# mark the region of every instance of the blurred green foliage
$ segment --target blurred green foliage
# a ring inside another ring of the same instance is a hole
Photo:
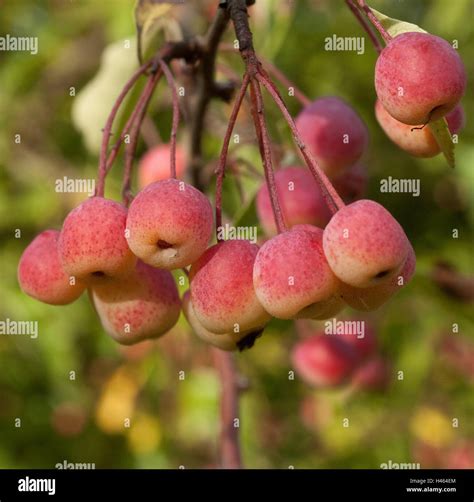
[[[59,308],[42,305],[20,292],[16,278],[16,267],[23,248],[44,228],[59,228],[67,212],[86,195],[55,193],[55,180],[64,176],[85,178],[96,177],[97,155],[88,151],[70,116],[74,100],[69,88],[83,89],[96,73],[106,45],[134,36],[133,2],[122,0],[104,2],[51,0],[47,2],[8,1],[2,3],[0,34],[39,37],[39,54],[0,52],[0,319],[38,320],[39,338],[0,336],[0,467],[53,467],[59,462],[93,462],[98,467],[215,467],[219,386],[208,349],[192,334],[184,321],[160,341],[123,350],[105,335],[85,295],[73,305]],[[402,224],[416,249],[418,264],[414,281],[386,306],[364,318],[375,325],[383,352],[390,359],[395,377],[389,390],[381,395],[313,390],[297,379],[289,379],[291,349],[297,339],[294,323],[274,321],[253,349],[237,356],[240,369],[250,383],[242,398],[241,428],[246,467],[378,467],[383,462],[420,462],[417,447],[427,438],[446,438],[444,445],[474,439],[474,382],[445,363],[439,343],[441,334],[473,339],[472,307],[440,291],[431,278],[432,265],[438,260],[449,260],[462,274],[472,273],[472,208],[474,149],[472,84],[462,102],[468,119],[456,150],[457,168],[450,171],[441,155],[432,159],[412,159],[389,141],[375,121],[373,74],[376,54],[366,38],[364,54],[323,51],[326,36],[363,36],[362,30],[342,1],[316,0],[258,0],[250,15],[257,50],[286,73],[308,96],[339,95],[351,103],[367,123],[371,137],[370,153],[366,161],[370,175],[369,197],[382,202]],[[456,39],[472,83],[473,65],[472,3],[468,0],[400,2],[374,0],[373,7],[392,17],[407,20],[449,40]],[[241,176],[243,202],[233,176],[228,176],[225,185],[225,215],[248,225],[257,224],[252,198],[260,182],[255,176]],[[210,172],[218,156],[230,106],[212,102],[204,144]],[[296,160],[288,128],[269,99],[265,107],[277,158],[288,164]],[[186,32],[205,32],[212,2],[187,2],[174,8]],[[241,157],[261,169],[246,110],[236,126],[243,143],[232,148],[234,157]],[[151,112],[161,138],[168,139],[171,118],[169,91],[161,84]],[[421,179],[421,195],[379,193],[379,180],[388,176]],[[218,63],[240,76],[243,66],[237,55],[222,53]],[[119,197],[121,159],[114,168],[108,183],[108,196]],[[287,102],[294,115],[300,108],[295,99],[288,96]],[[460,334],[451,334],[453,322],[459,325]],[[122,426],[125,416],[132,420],[129,428]],[[118,94],[120,88],[109,88],[110,97]],[[350,427],[342,427],[343,418],[350,418]],[[452,418],[460,420],[458,429],[451,426]],[[452,229],[459,229],[459,238],[452,239]],[[309,329],[318,330],[323,324],[313,323]],[[398,371],[404,371],[404,380],[397,380]],[[231,28],[225,38],[234,41]],[[419,421],[428,434],[420,434]],[[347,310],[344,316],[351,317],[357,313]]]

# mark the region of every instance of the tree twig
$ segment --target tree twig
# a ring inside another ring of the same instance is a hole
[[[221,385],[221,396],[220,407],[221,421],[220,444],[220,458],[221,466],[226,469],[238,469],[242,467],[241,456],[239,442],[239,428],[240,424],[235,422],[239,419],[239,400],[240,386],[233,354],[221,350],[216,348],[212,348],[214,363],[219,374]]]
[[[389,33],[388,33],[367,4],[365,0],[357,0],[360,7],[365,13],[371,23],[375,27],[386,43],[389,43],[392,39]]]
[[[358,7],[354,2],[354,0],[346,0],[346,3],[354,15],[368,35],[374,47],[378,54],[384,49],[382,45],[363,15],[361,13]]]

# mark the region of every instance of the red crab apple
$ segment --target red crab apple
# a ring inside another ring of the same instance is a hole
[[[257,298],[253,286],[252,275],[255,259],[259,250],[258,246],[245,240],[229,240],[218,243],[210,248],[192,265],[189,276],[190,284],[190,294],[194,312],[201,325],[208,330],[218,334],[239,332],[244,332],[262,327],[271,317],[264,309]]]
[[[173,179],[169,179],[153,183],[144,188],[135,198],[130,205],[127,221],[127,228],[129,232],[128,244],[134,253],[142,260],[152,266],[170,270],[188,266],[199,258],[205,250],[211,237],[213,225],[213,215],[211,205],[209,201],[202,192],[184,182]]]
[[[415,157],[427,158],[432,157],[440,153],[440,148],[429,127],[417,128],[413,126],[402,123],[392,117],[385,109],[378,99],[375,106],[375,111],[376,117],[380,125],[389,138],[399,147]],[[452,134],[456,134],[462,128],[464,121],[464,111],[459,103],[454,109],[445,116],[449,129]]]
[[[377,348],[377,338],[374,329],[365,321],[358,321],[363,322],[364,332],[362,338],[357,335],[348,333],[341,336],[340,337],[344,342],[353,348],[356,357],[359,362],[374,354]]]
[[[64,269],[67,274],[74,276],[89,285],[102,283],[107,279],[125,276],[133,270],[136,262],[136,258],[128,247],[125,235],[125,224],[128,212],[124,206],[114,201],[100,197],[91,197],[70,212],[64,222],[60,235],[58,245],[59,252]]]
[[[214,333],[204,328],[195,315],[189,291],[186,291],[183,297],[183,312],[188,322],[195,333],[202,341],[220,349],[226,351],[230,351],[241,350],[252,347],[255,341],[262,333],[264,327],[253,329],[249,331],[240,331],[236,333],[232,332],[221,334]]]
[[[330,267],[336,276],[345,283],[357,287],[366,287],[389,282],[394,275],[398,273],[404,264],[409,251],[409,242],[401,226],[385,208],[376,202],[368,200],[360,200],[343,207],[336,212],[324,230],[323,241],[324,252]]]
[[[170,144],[166,143],[155,146],[147,151],[140,160],[138,168],[138,182],[140,189],[154,182],[164,180],[170,178]],[[186,162],[184,149],[176,144],[176,174],[177,178],[181,178],[185,172]]]
[[[35,237],[22,254],[18,267],[18,279],[21,289],[30,296],[40,301],[53,305],[63,305],[71,303],[81,295],[85,288],[84,284],[64,272],[58,252],[59,231],[53,230],[45,230]]]
[[[360,390],[373,391],[383,391],[387,386],[390,379],[390,366],[384,358],[380,356],[374,356],[361,364],[354,372],[351,378],[351,382],[352,386]]]
[[[335,176],[343,170],[358,161],[368,146],[368,132],[365,125],[357,113],[344,101],[337,97],[324,97],[318,99],[303,109],[296,118],[295,122],[302,140],[328,176]]]
[[[356,288],[343,283],[341,285],[341,296],[346,303],[353,308],[360,311],[372,311],[377,309],[381,306],[399,290],[410,282],[414,274],[416,266],[416,256],[413,248],[410,243],[408,255],[402,268],[399,273],[393,276],[388,283],[386,283],[365,288]]]
[[[392,39],[383,50],[378,58],[375,69],[375,87],[377,95],[383,106],[392,117],[401,122],[412,125],[424,124],[443,117],[455,107],[464,93],[466,85],[466,76],[464,66],[458,54],[448,42],[441,38],[427,33],[411,32],[401,34]]]
[[[318,333],[298,342],[293,349],[292,354],[292,361],[296,371],[304,381],[311,385],[318,386],[336,386],[342,384],[347,378],[353,370],[356,360],[353,348],[334,335],[326,335]]]
[[[331,218],[331,214],[320,187],[309,170],[301,167],[292,166],[279,169],[274,176],[278,195],[286,225],[291,227],[297,224],[311,224],[323,228]],[[275,235],[277,232],[268,187],[264,182],[257,195],[256,204],[259,220],[262,227],[267,235]]]
[[[317,309],[320,302],[327,302],[336,294],[339,282],[331,270],[324,255],[322,244],[323,230],[309,225],[296,225],[295,227],[274,237],[263,244],[256,257],[253,273],[253,282],[256,294],[260,302],[269,313],[277,318],[286,319],[300,317],[306,313],[310,315],[316,313],[313,309]]]
[[[178,291],[173,276],[169,271],[153,268],[138,260],[136,266],[135,271],[123,279],[112,281],[90,288],[90,296],[100,318],[105,331],[118,342],[125,345],[130,345],[147,339],[160,337],[172,328],[178,320],[181,306]]]
[[[336,177],[332,178],[333,185],[336,191],[344,201],[346,203],[350,203],[362,197],[366,193],[368,182],[368,174],[366,165],[360,162],[359,162],[347,168],[347,169]]]

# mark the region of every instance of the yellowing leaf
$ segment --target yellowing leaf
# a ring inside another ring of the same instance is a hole
[[[397,19],[391,18],[376,10],[371,8],[372,11],[377,18],[381,23],[390,36],[395,37],[403,33],[408,32],[419,32],[426,33],[426,31],[414,24],[403,21]]]
[[[163,42],[157,40],[158,36],[162,35],[164,40],[174,40],[182,38],[181,30],[178,23],[168,15],[175,2],[168,0],[137,0],[135,7],[135,17],[137,33],[137,50],[140,63],[144,60],[148,49],[154,46],[154,53]]]
[[[444,118],[439,119],[428,124],[432,133],[442,152],[447,161],[449,166],[453,168],[455,167],[455,162],[454,145],[448,126],[446,119]]]
[[[107,46],[103,52],[99,71],[77,95],[74,99],[72,109],[72,120],[75,127],[81,132],[87,149],[94,154],[99,152],[102,139],[102,130],[114,103],[123,86],[138,66],[135,55],[135,38],[131,38],[118,41]],[[118,114],[114,128],[115,133],[118,129],[117,124],[121,122],[122,113],[129,98],[127,97]]]

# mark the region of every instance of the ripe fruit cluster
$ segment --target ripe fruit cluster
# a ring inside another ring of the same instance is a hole
[[[459,102],[464,93],[466,85],[466,75],[464,66],[458,54],[448,42],[436,36],[426,33],[411,32],[401,34],[392,39],[381,52],[376,64],[375,73],[375,87],[378,99],[375,106],[377,120],[390,139],[401,148],[416,157],[433,157],[441,151],[429,129],[424,127],[430,122],[445,117],[451,134],[455,134],[462,128],[464,120],[464,112]]]
[[[292,352],[292,362],[297,373],[307,384],[317,387],[335,387],[348,384],[355,390],[362,390],[375,391],[385,389],[390,379],[390,367],[385,358],[378,353],[378,343],[374,329],[366,325],[363,338],[351,333],[328,335],[321,331],[309,336],[296,344]]]

